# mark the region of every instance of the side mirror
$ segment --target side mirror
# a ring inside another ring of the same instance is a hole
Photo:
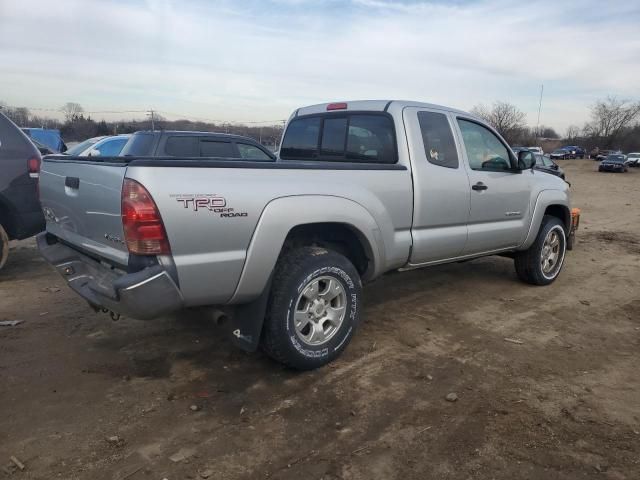
[[[518,168],[521,170],[525,170],[533,168],[535,164],[535,158],[532,152],[524,150],[518,151]]]
[[[88,154],[89,157],[98,156],[102,155],[101,154],[101,152],[99,150],[95,149],[91,149]]]

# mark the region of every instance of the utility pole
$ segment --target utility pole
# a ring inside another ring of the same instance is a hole
[[[152,131],[155,131],[155,124],[154,120],[155,120],[154,116],[155,112],[153,109],[150,109],[147,114],[150,118],[151,122],[151,127]]]

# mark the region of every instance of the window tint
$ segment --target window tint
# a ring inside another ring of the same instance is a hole
[[[165,153],[169,156],[192,157],[196,157],[200,156],[198,141],[199,139],[193,136],[172,136],[167,139],[165,146]]]
[[[329,115],[295,119],[288,126],[280,152],[281,159],[308,159],[334,161],[388,163],[395,163],[397,159],[393,123],[389,116],[377,114],[343,114],[339,116]],[[322,139],[319,138],[322,130]]]
[[[343,156],[345,148],[345,141],[347,130],[347,117],[342,118],[325,118],[324,120],[321,147],[321,155],[332,155]]]
[[[349,119],[347,146],[345,154],[346,159],[350,161],[354,161],[384,163],[396,163],[396,155],[392,120],[389,117],[380,115],[352,115]]]
[[[246,144],[242,143],[237,143],[237,145],[241,158],[251,160],[273,160],[269,155],[259,148],[253,145]]]
[[[455,144],[451,129],[446,115],[441,113],[427,112],[419,112],[418,116],[426,157],[429,162],[435,165],[450,168],[458,168],[459,162]]]
[[[203,139],[200,142],[200,151],[199,156],[206,157],[229,157],[233,158],[237,156],[234,151],[232,144],[229,142],[216,141]]]
[[[490,130],[474,122],[458,119],[458,123],[461,131],[470,167],[475,170],[511,170],[511,163],[507,148]]]
[[[318,157],[318,141],[321,121],[321,117],[312,117],[310,118],[295,119],[289,124],[281,149],[281,158],[286,159],[313,159]]]
[[[132,136],[121,151],[121,155],[126,156],[126,155],[135,156],[149,156],[153,155],[152,149],[154,144],[155,136],[151,133],[137,133],[132,135]]]
[[[128,140],[125,138],[120,138],[118,139],[108,140],[103,143],[96,148],[100,153],[101,156],[118,156],[120,152]]]

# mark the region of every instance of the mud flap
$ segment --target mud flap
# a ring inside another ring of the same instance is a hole
[[[227,325],[228,333],[233,344],[244,351],[253,352],[257,350],[259,344],[271,290],[272,276],[271,276],[261,295],[255,300],[249,303],[234,307],[230,314],[231,318]]]

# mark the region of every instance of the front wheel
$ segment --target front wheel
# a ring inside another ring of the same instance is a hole
[[[262,348],[271,358],[292,368],[300,370],[310,370],[323,366],[338,357],[349,343],[359,322],[361,307],[362,286],[358,272],[350,261],[339,253],[320,247],[301,247],[284,254],[278,262],[273,281],[270,300],[262,336]]]
[[[8,235],[2,225],[0,223],[0,269],[2,269],[7,261],[9,249],[9,240]]]
[[[517,276],[524,282],[536,285],[547,285],[551,283],[558,277],[564,262],[567,246],[567,241],[565,228],[561,221],[556,217],[545,215],[536,239],[529,249],[518,253],[514,259]]]

